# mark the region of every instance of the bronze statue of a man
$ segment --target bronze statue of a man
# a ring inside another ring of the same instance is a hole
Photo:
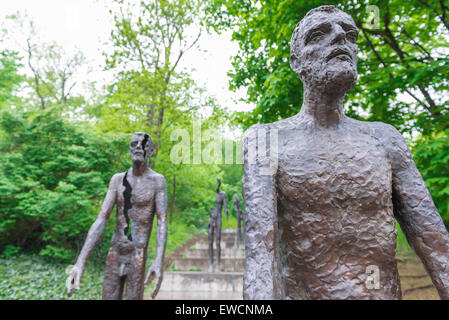
[[[167,233],[166,213],[167,207],[167,194],[165,177],[147,167],[148,158],[152,156],[155,145],[147,133],[137,132],[133,136],[130,142],[130,154],[132,161],[132,168],[126,172],[115,174],[111,179],[105,199],[98,217],[88,232],[87,238],[75,265],[70,272],[67,282],[67,291],[70,296],[73,290],[79,288],[80,280],[84,270],[86,261],[100,237],[115,205],[117,206],[116,229],[111,241],[111,246],[107,256],[103,287],[103,299],[143,299],[144,285],[149,285],[154,278],[156,283],[151,294],[154,299],[162,283],[163,263]],[[157,240],[156,257],[145,278],[145,267],[147,256],[147,249],[155,213],[157,217]]]
[[[229,220],[229,214],[227,206],[227,200],[225,191],[220,190],[221,180],[217,177],[217,185],[215,203],[215,208],[211,206],[210,212],[210,216],[208,230],[209,252],[209,272],[213,272],[213,266],[214,250],[213,246],[214,240],[216,245],[215,252],[215,272],[220,272],[221,248],[221,225],[222,209],[224,205],[227,218]]]
[[[449,299],[449,236],[424,182],[413,161],[406,142],[399,132],[390,125],[378,122],[362,122],[344,116],[342,106],[346,92],[355,85],[357,76],[358,30],[352,18],[333,6],[323,6],[312,10],[298,23],[292,37],[290,63],[304,84],[303,104],[299,113],[291,118],[270,124],[252,126],[245,134],[243,191],[245,203],[246,251],[246,267],[244,277],[244,299],[401,299],[401,292],[398,272],[395,260],[396,239],[395,218],[399,223],[413,249],[423,262],[441,298]],[[252,159],[251,146],[266,147]],[[273,163],[277,152],[275,171],[263,170],[268,163]],[[277,134],[277,140],[260,143]]]
[[[236,212],[237,218],[237,247],[239,247],[242,241],[243,235],[242,229],[242,225],[243,215],[241,209],[240,200],[237,194],[234,194],[233,200],[234,204],[234,208]]]

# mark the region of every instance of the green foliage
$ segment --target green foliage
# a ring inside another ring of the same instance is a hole
[[[431,137],[421,137],[417,142],[413,150],[413,156],[416,164],[423,177],[430,192],[437,208],[447,226],[449,226],[449,131],[445,131],[437,134]]]
[[[20,62],[20,58],[18,57],[18,53],[6,50],[0,52],[0,111],[4,104],[11,104],[14,99],[14,91],[18,86],[23,79],[21,75],[17,72],[21,65]]]
[[[58,258],[65,260],[71,259],[78,248],[80,239],[84,238],[90,226],[96,218],[109,181],[113,174],[126,168],[122,160],[126,150],[127,143],[123,139],[110,136],[99,136],[85,132],[75,125],[62,120],[52,108],[47,112],[34,115],[14,115],[6,111],[1,114],[0,127],[5,136],[0,145],[0,247],[7,245],[39,249],[41,255]]]
[[[16,256],[5,259],[0,258],[0,300],[54,300],[71,299],[69,300],[101,299],[103,276],[103,271],[104,267],[101,265],[88,263],[82,279],[80,289],[75,291],[73,295],[69,298],[66,294],[65,282],[67,276],[66,272],[68,265],[66,264],[54,261],[51,263],[47,260],[37,255],[20,254]]]

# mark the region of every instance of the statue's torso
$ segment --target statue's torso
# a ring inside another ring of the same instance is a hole
[[[155,193],[156,181],[154,175],[148,174],[138,180],[132,177],[128,174],[127,178],[132,190],[131,193],[131,207],[127,211],[131,233],[132,241],[123,233],[127,225],[124,210],[125,199],[124,194],[125,188],[122,183],[124,174],[121,174],[120,183],[117,189],[117,208],[116,231],[113,239],[113,243],[123,243],[118,246],[126,244],[133,247],[145,247],[147,246],[153,223],[155,208]]]
[[[392,175],[389,160],[381,141],[372,134],[370,130],[360,129],[360,124],[349,123],[337,129],[306,129],[287,127],[279,132],[279,160],[276,178],[278,199],[278,211],[280,238],[281,265],[286,298],[299,299],[343,299],[378,298],[391,299],[400,297],[400,291],[395,257],[396,235],[392,204]],[[367,268],[374,265],[378,267],[380,272],[380,289],[370,289],[366,283],[368,275]]]
[[[219,214],[221,218],[222,209],[226,197],[226,193],[224,191],[220,190],[219,192],[216,192],[216,196],[215,203],[216,208],[219,213]]]

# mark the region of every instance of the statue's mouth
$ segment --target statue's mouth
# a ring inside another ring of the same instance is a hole
[[[326,62],[327,62],[336,57],[347,58],[351,61],[352,61],[352,57],[347,49],[337,48],[333,50],[332,50],[330,54],[326,57]]]

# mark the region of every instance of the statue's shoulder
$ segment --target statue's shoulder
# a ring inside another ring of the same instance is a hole
[[[277,133],[292,130],[297,129],[298,125],[297,120],[297,114],[295,116],[285,119],[270,123],[257,124],[253,125],[246,130],[244,134],[244,138],[250,138],[254,137],[257,133],[262,131],[269,132],[275,130]]]
[[[366,134],[376,139],[385,150],[388,155],[393,162],[400,161],[405,159],[408,161],[410,151],[407,143],[405,139],[401,133],[393,126],[389,124],[381,122],[375,122],[361,121],[350,118],[352,123],[357,129]]]
[[[400,132],[393,126],[389,124],[382,122],[372,121],[374,122],[368,121],[362,121],[347,117],[347,119],[351,126],[358,130],[364,132],[362,133],[368,134],[384,142],[393,142],[399,140],[404,140],[404,139]]]
[[[127,171],[123,172],[114,174],[111,178],[110,183],[116,185],[122,182],[124,178]]]
[[[166,182],[165,177],[161,174],[155,171],[152,170],[148,172],[148,176],[147,176],[150,180],[155,182],[158,186],[162,188],[166,188]]]

